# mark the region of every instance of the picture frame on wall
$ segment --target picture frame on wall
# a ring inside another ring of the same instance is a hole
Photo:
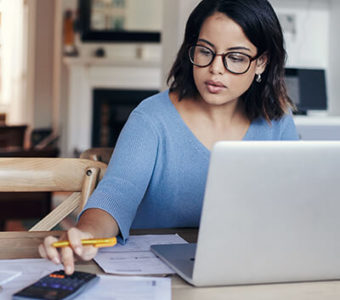
[[[133,11],[134,0],[79,0],[78,4],[79,10],[79,26],[82,42],[116,42],[146,42],[159,43],[161,39],[161,34],[159,28],[145,30],[144,28],[136,26],[129,28],[131,22],[129,18],[131,8]]]

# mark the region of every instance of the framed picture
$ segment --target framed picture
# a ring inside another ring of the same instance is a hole
[[[161,36],[161,14],[162,16],[161,5],[162,1],[155,0],[79,0],[79,27],[82,41],[87,42],[97,41],[138,42],[160,42]]]

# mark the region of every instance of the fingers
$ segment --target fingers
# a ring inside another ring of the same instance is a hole
[[[56,264],[60,264],[61,262],[60,256],[58,251],[54,246],[53,248],[52,244],[57,241],[57,238],[51,236],[47,236],[49,237],[46,237],[43,243],[44,244],[39,245],[38,251],[41,256],[41,257],[46,258],[52,261]]]
[[[57,249],[51,245],[59,239],[51,236],[45,238],[43,244],[39,245],[38,251],[41,257],[46,258],[52,261],[57,264],[63,263],[65,269],[65,273],[71,275],[74,271],[74,267],[75,255],[79,257],[83,260],[91,260],[97,253],[98,249],[92,246],[83,246],[80,239],[92,238],[92,235],[89,233],[81,231],[76,228],[72,228],[66,232],[66,234],[61,237],[60,240],[67,240],[70,242],[70,246]]]
[[[81,239],[92,238],[92,235],[88,233],[81,231],[76,228],[73,228],[68,231],[68,239],[70,243],[71,247],[77,256],[78,256],[83,260],[91,260],[96,254],[98,250],[96,247],[90,246],[83,246],[81,243]]]
[[[73,250],[69,247],[65,247],[61,249],[62,264],[63,262],[65,272],[66,274],[71,275],[74,271],[74,259]]]
[[[85,237],[83,232],[75,228],[71,228],[67,233],[68,239],[73,250],[80,258],[83,252],[83,247],[81,243],[81,239],[86,237],[86,233],[85,235]]]
[[[83,255],[82,253],[81,259],[86,260],[84,261],[88,261],[92,259],[96,256],[98,250],[99,249],[93,246],[85,246],[84,248]]]

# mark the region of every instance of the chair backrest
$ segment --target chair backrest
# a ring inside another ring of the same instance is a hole
[[[80,158],[85,159],[89,159],[103,162],[107,164],[109,163],[111,156],[113,152],[114,148],[104,147],[94,147],[96,148],[92,148],[88,149],[81,153]]]
[[[43,231],[50,230],[68,215],[77,208],[82,209],[97,183],[104,175],[107,165],[101,162],[86,159],[70,158],[0,158],[0,192],[51,192],[56,191],[73,192],[70,196],[30,229],[30,231]]]

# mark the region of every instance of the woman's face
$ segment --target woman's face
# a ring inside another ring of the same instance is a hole
[[[210,66],[204,67],[193,66],[193,75],[196,86],[202,99],[209,104],[216,105],[223,105],[237,100],[245,92],[246,92],[254,80],[256,74],[260,74],[265,70],[266,58],[262,57],[251,62],[249,69],[245,74],[234,74],[227,70],[224,65],[221,56],[216,56]],[[254,57],[257,55],[257,49],[248,39],[239,25],[224,14],[217,12],[206,19],[202,26],[199,36],[197,44],[208,48],[217,54],[221,54],[229,52],[239,52]]]

